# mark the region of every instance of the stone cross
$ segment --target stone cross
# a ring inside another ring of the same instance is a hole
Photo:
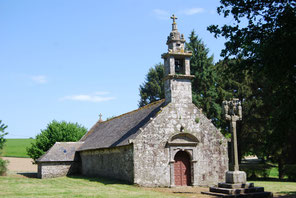
[[[242,108],[241,103],[238,98],[237,100],[236,98],[230,101],[223,101],[223,112],[226,119],[230,121],[231,125],[230,129],[233,135],[233,138],[232,145],[234,153],[234,163],[235,161],[234,171],[239,171],[238,156],[237,139],[236,126],[236,122],[240,120],[242,120]]]
[[[102,114],[100,112],[99,117],[99,122],[103,122],[102,118]]]
[[[178,19],[174,14],[169,18],[173,19],[173,24],[177,23],[174,21],[177,19]]]

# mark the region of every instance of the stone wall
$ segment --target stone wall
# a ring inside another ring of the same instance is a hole
[[[127,146],[115,147],[116,148],[101,149],[85,151],[81,151],[80,154],[82,161],[82,174],[86,176],[99,176],[108,177],[116,179],[123,180],[128,182],[133,183],[134,174],[133,167],[133,148],[131,144]]]
[[[192,149],[192,163],[192,182],[194,185],[205,186],[210,186],[218,183],[224,181],[225,177],[225,173],[228,169],[227,140],[201,112],[192,104],[178,104],[170,103],[162,109],[162,110],[142,131],[134,141],[134,165],[135,169],[134,178],[135,183],[144,186],[174,186],[174,180],[172,180],[172,161],[171,152],[176,152],[176,149]],[[168,142],[171,137],[177,133],[181,133],[184,132],[189,133],[197,138],[198,142],[194,147],[186,148],[180,145],[172,149],[168,146]]]
[[[38,165],[38,178],[42,178],[40,179],[47,178],[52,178],[56,177],[65,176],[73,174],[78,174],[80,171],[80,162],[39,162]]]
[[[171,102],[174,103],[179,103],[183,104],[192,103],[192,95],[191,80],[189,79],[170,79],[170,87],[167,89],[171,90]]]

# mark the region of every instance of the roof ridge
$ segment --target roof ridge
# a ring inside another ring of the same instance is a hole
[[[114,119],[116,119],[123,116],[139,111],[146,108],[150,108],[149,107],[162,102],[165,100],[163,99],[156,101],[151,103],[139,108],[128,112],[117,116],[113,117],[108,120],[106,120],[102,122],[99,123],[105,123],[110,121]]]
[[[143,109],[148,108],[154,105],[158,104],[162,102],[164,102],[165,99],[161,99],[161,100],[156,101],[139,108],[131,111],[114,117],[108,120],[106,120],[102,122],[97,121],[90,129],[79,141],[82,141],[86,139],[89,135],[93,133],[93,132],[96,127],[97,126],[101,124],[106,123],[108,122],[116,119],[129,114],[134,113]]]
[[[56,141],[48,150],[37,159],[34,161],[38,162],[42,160],[50,151],[57,143]]]
[[[66,141],[68,142],[55,142],[59,144],[62,143],[62,144],[65,143],[83,143],[79,141],[74,142],[70,142]]]

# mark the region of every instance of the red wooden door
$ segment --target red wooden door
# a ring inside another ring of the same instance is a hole
[[[179,186],[190,185],[191,177],[190,159],[189,155],[185,152],[183,151],[179,151],[175,156],[174,160],[175,160],[174,166],[175,184],[175,185]]]

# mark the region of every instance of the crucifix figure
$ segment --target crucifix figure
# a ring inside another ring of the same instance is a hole
[[[233,136],[232,146],[234,153],[233,152],[234,158],[234,171],[239,171],[238,154],[237,142],[236,123],[237,121],[242,120],[242,109],[241,102],[238,100],[240,99],[234,99],[230,101],[223,101],[223,109],[225,118],[230,121],[230,130]]]
[[[169,18],[173,19],[173,24],[177,23],[174,21],[177,19],[178,19],[174,14]]]

